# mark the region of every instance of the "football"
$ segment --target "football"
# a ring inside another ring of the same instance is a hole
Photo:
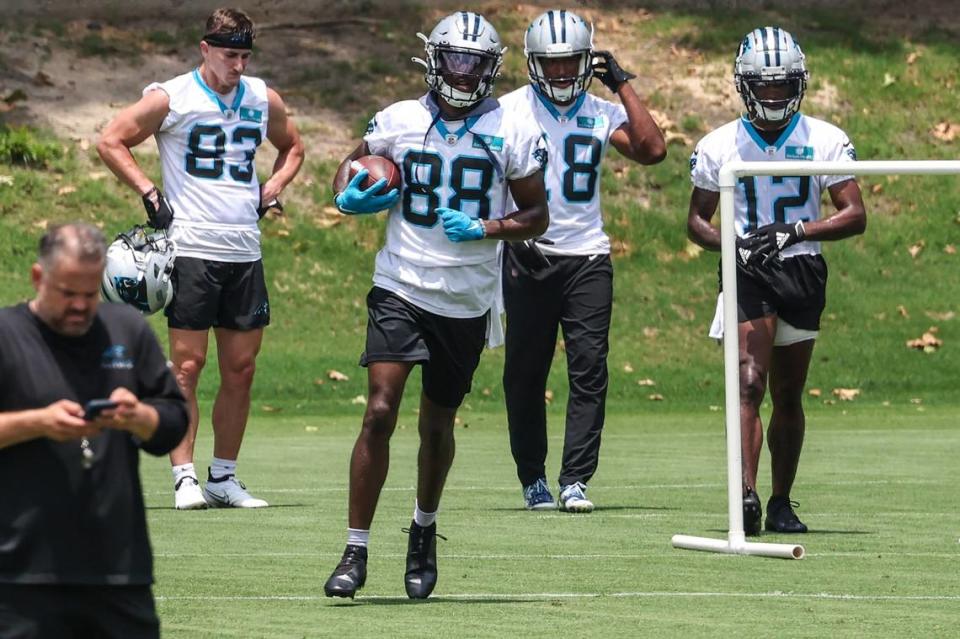
[[[369,174],[362,184],[362,189],[367,189],[381,178],[386,178],[387,182],[381,189],[378,194],[385,194],[395,188],[399,188],[401,184],[401,175],[399,167],[389,159],[378,155],[366,155],[353,160],[350,165],[349,179],[362,169],[366,168]]]

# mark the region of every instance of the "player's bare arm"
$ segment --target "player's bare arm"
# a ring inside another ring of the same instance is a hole
[[[721,247],[721,238],[719,228],[710,223],[715,213],[719,202],[719,193],[694,186],[691,196],[688,215],[687,234],[690,240],[703,248],[714,251],[719,251]]]
[[[279,151],[271,176],[262,186],[262,191],[261,201],[270,202],[280,195],[284,188],[291,182],[298,172],[304,160],[304,147],[298,131],[292,119],[287,117],[285,104],[277,92],[267,88],[269,114],[267,132],[267,138]]]
[[[483,221],[486,237],[494,239],[511,240],[523,240],[543,235],[549,224],[549,215],[542,171],[537,171],[531,175],[510,181],[509,188],[518,210],[498,219]]]
[[[652,117],[628,82],[624,82],[617,91],[618,96],[627,113],[628,121],[613,132],[610,137],[610,142],[621,154],[629,159],[644,165],[657,164],[665,158],[667,153],[665,141],[661,131]]]
[[[169,97],[162,89],[149,92],[136,103],[124,109],[105,127],[97,144],[97,151],[108,168],[122,181],[142,196],[155,187],[152,180],[145,174],[136,161],[130,150],[158,131],[169,111]]]
[[[830,198],[837,211],[834,215],[823,219],[804,223],[805,232],[804,236],[806,240],[838,240],[861,234],[865,231],[867,222],[865,208],[861,191],[857,182],[851,179],[829,187]]]

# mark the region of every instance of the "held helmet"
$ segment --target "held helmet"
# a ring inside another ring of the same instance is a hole
[[[734,78],[736,87],[747,109],[747,115],[751,121],[781,122],[789,120],[800,108],[809,76],[804,62],[805,57],[799,45],[790,33],[778,27],[769,26],[755,29],[746,36],[739,46],[735,61]],[[763,100],[756,93],[757,88],[771,85],[789,85],[792,91],[785,99]]]
[[[593,39],[593,28],[573,12],[562,10],[550,10],[534,19],[527,29],[524,39],[524,52],[527,58],[530,82],[546,97],[556,103],[565,104],[575,99],[587,89],[593,77],[592,61]],[[569,77],[548,78],[544,72],[542,62],[543,58],[562,58],[579,56],[579,66],[576,75]],[[573,82],[568,87],[556,87],[553,83]]]
[[[175,247],[173,241],[167,238],[165,231],[149,232],[138,224],[128,231],[120,234],[107,250],[105,267],[101,284],[101,294],[104,301],[129,304],[148,315],[165,308],[173,298],[173,286],[171,280],[175,258]]]
[[[499,34],[488,21],[477,13],[464,11],[452,14],[442,19],[428,37],[421,33],[416,34],[425,42],[425,60],[418,58],[411,59],[426,68],[425,80],[429,87],[449,104],[457,108],[469,107],[491,94],[495,80],[498,75],[506,48],[501,46]],[[468,86],[469,90],[458,88],[457,83]]]

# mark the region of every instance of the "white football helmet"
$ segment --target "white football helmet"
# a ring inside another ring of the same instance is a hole
[[[592,61],[593,39],[593,27],[571,11],[563,10],[550,10],[534,19],[526,31],[524,41],[524,53],[527,59],[530,82],[546,97],[552,101],[561,104],[566,104],[575,99],[587,89],[593,77]],[[573,82],[568,87],[555,87],[544,73],[541,59],[579,56],[579,67],[576,76],[561,78],[552,78],[553,82]]]
[[[498,75],[506,48],[502,47],[498,33],[488,21],[477,13],[462,11],[443,18],[432,31],[429,38],[420,32],[416,35],[425,42],[426,61],[417,57],[411,59],[426,68],[425,80],[429,87],[435,91],[451,106],[459,108],[471,106],[491,94],[495,80]],[[473,88],[467,91],[457,88],[454,84],[466,84]]]
[[[735,62],[734,77],[735,85],[746,107],[748,116],[751,121],[761,120],[769,122],[779,122],[789,120],[800,108],[809,76],[804,62],[805,57],[799,45],[790,33],[778,27],[769,26],[755,29],[746,36],[739,46]],[[757,87],[771,84],[790,84],[793,88],[793,94],[784,100],[761,100],[753,90]]]
[[[148,315],[165,308],[173,298],[173,286],[171,280],[176,253],[174,244],[163,231],[149,233],[139,224],[128,231],[118,235],[116,240],[107,248],[106,264],[102,278],[101,295],[108,302],[128,304]]]

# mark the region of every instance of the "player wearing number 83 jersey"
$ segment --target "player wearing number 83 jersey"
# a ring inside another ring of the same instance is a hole
[[[304,146],[279,94],[259,79],[243,76],[253,52],[257,29],[249,16],[239,9],[219,8],[207,18],[203,37],[198,46],[202,61],[198,68],[166,82],[149,84],[138,102],[121,111],[105,128],[97,148],[106,165],[143,199],[150,225],[166,230],[176,246],[177,256],[172,278],[174,298],[165,311],[170,337],[170,357],[179,383],[191,406],[190,433],[171,454],[176,508],[184,510],[207,507],[207,499],[220,506],[258,507],[267,503],[250,496],[236,478],[236,462],[245,429],[257,356],[261,347],[264,328],[270,323],[270,306],[261,254],[258,221],[296,175],[304,159]],[[193,449],[199,416],[196,389],[206,358],[211,327],[215,335],[221,380],[213,413],[215,455],[203,496],[193,464]],[[164,196],[140,166],[130,150],[153,134],[160,150]],[[257,148],[265,140],[278,150],[269,178],[260,184],[253,164]]]
[[[243,76],[231,94],[221,96],[208,87],[198,70],[193,70],[166,82],[150,84],[143,91],[163,90],[169,97],[170,109],[156,135],[166,196],[176,214],[169,234],[176,243],[179,256],[235,262],[255,261],[261,258],[258,208],[260,204],[260,186],[254,167],[254,156],[261,142],[266,139],[269,112],[266,83],[259,78]]]

